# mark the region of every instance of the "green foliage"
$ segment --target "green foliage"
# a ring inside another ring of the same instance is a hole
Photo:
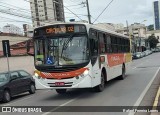
[[[156,38],[154,34],[152,34],[152,35],[148,37],[147,41],[150,45],[150,48],[156,48],[156,47],[159,42],[157,38]]]
[[[154,30],[154,25],[150,25],[147,27],[148,31],[150,31]]]

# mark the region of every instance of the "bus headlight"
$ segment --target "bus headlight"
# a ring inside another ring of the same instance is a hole
[[[39,76],[38,73],[35,73],[35,77],[38,77]]]
[[[89,74],[89,70],[87,70],[89,69],[85,70],[83,74],[84,74],[84,76],[88,75]]]
[[[80,75],[80,77],[84,77],[88,75],[89,74],[89,70],[87,70],[89,69],[85,70],[83,74]]]
[[[34,72],[34,76],[38,78],[38,79],[42,78],[40,76],[40,71],[36,70]]]

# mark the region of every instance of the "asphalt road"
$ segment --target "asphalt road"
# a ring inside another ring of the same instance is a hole
[[[129,71],[127,73],[125,80],[119,80],[115,79],[108,82],[104,91],[99,93],[96,93],[89,89],[78,89],[70,90],[64,95],[60,95],[55,92],[55,90],[37,90],[35,94],[31,95],[27,93],[20,96],[14,98],[11,102],[7,103],[0,103],[1,106],[62,106],[60,107],[67,106],[131,106],[138,105],[142,99],[145,94],[145,92],[149,86],[148,84],[150,84],[154,78],[160,66],[160,53],[154,53],[146,57],[136,60],[134,60]],[[34,114],[41,115],[58,115],[76,115],[74,114],[84,115],[88,114],[89,115],[98,115],[100,113],[83,112],[76,113],[72,112],[59,112],[61,113],[55,112],[48,112],[44,113],[36,113]],[[128,115],[128,113],[109,113],[99,112],[101,113],[100,114],[109,115]],[[23,113],[23,115],[31,115],[34,113]],[[2,115],[8,115],[8,113],[0,113]],[[12,115],[17,115],[17,113],[12,113]],[[50,110],[53,111],[53,109]],[[17,62],[19,61],[18,59]],[[20,115],[22,114],[21,112]]]

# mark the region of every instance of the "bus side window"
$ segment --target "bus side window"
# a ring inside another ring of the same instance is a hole
[[[118,38],[117,41],[118,53],[121,53],[121,46],[120,41],[121,43],[121,38]]]
[[[106,45],[107,53],[112,53],[111,43],[111,39],[109,35],[106,35],[107,44]]]
[[[104,34],[100,33],[99,34],[99,41],[100,53],[105,53],[105,47],[104,38],[105,38]]]

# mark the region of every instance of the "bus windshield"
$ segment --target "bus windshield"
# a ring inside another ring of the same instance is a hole
[[[57,36],[59,37],[54,36],[44,37],[36,39],[35,40],[35,65],[38,66],[42,65],[51,66],[68,65],[72,65],[84,63],[89,61],[89,55],[88,40],[86,34],[73,34],[69,36]]]

